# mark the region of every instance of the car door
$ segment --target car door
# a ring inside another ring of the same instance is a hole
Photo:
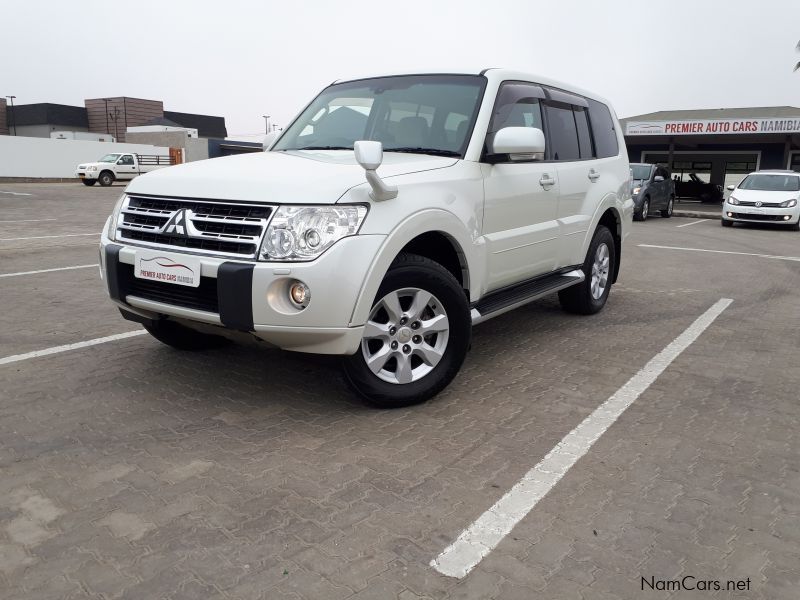
[[[506,156],[487,156],[481,167],[483,172],[485,200],[484,207],[483,230],[487,254],[487,290],[504,287],[554,270],[558,245],[558,224],[556,220],[559,188],[558,174],[553,164],[544,162],[538,157],[521,160]],[[495,133],[504,127],[528,127],[543,128],[541,105],[544,95],[542,87],[522,82],[506,82],[500,87],[487,134],[488,143]]]
[[[655,177],[660,177],[663,179],[654,183],[656,191],[656,201],[654,204],[654,208],[664,209],[667,207],[668,199],[668,180],[669,176],[667,171],[662,167],[657,167],[655,171]]]
[[[120,179],[132,179],[136,173],[136,165],[133,156],[129,154],[125,154],[118,159],[116,164],[117,178]]]
[[[599,185],[600,173],[596,164],[594,148],[590,132],[586,100],[581,97],[556,90],[547,89],[548,99],[544,104],[549,144],[547,159],[553,162],[558,174],[560,188],[557,211],[559,245],[555,267],[559,268],[576,264],[576,258],[591,222],[596,201],[591,193]]]

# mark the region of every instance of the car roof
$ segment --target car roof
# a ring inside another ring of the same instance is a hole
[[[760,174],[774,174],[791,175],[800,177],[800,172],[798,172],[791,170],[769,169],[761,170],[749,173],[749,175]]]

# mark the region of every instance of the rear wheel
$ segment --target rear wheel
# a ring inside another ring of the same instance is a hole
[[[99,175],[98,180],[101,186],[106,187],[111,186],[115,179],[114,175],[108,171],[104,171]]]
[[[219,336],[199,332],[169,320],[160,320],[144,326],[149,334],[159,341],[178,350],[189,351],[203,350],[221,347],[231,343],[229,339]]]
[[[81,179],[82,183],[86,186],[94,186],[97,180],[91,179]]]
[[[384,408],[402,407],[422,402],[434,396],[447,386],[460,369],[469,346],[471,337],[471,322],[466,294],[452,274],[439,264],[425,257],[403,253],[393,263],[382,282],[365,326],[360,350],[343,361],[344,373],[351,388],[374,405]]]
[[[660,211],[663,218],[669,218],[672,216],[674,208],[674,197],[670,197],[668,203],[667,208]]]
[[[580,284],[569,287],[559,292],[559,298],[562,308],[568,312],[587,315],[599,312],[604,306],[610,292],[616,260],[616,248],[612,234],[605,226],[600,225],[597,229],[588,250],[582,270],[585,276],[584,281]]]

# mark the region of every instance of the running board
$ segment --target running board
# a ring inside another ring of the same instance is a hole
[[[479,301],[471,311],[472,324],[475,325],[548,295],[584,281],[585,276],[582,270],[576,269],[569,272],[543,277],[490,293]]]

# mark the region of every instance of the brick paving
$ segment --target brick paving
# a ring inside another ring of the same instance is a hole
[[[178,353],[144,336],[0,367],[0,598],[380,599],[497,598],[593,599],[632,598],[797,598],[800,585],[800,487],[798,441],[800,372],[796,368],[800,262],[640,248],[639,243],[800,256],[800,234],[759,228],[722,229],[716,221],[676,229],[681,220],[653,219],[636,226],[624,254],[622,276],[605,311],[595,317],[566,316],[550,298],[478,326],[464,370],[444,393],[424,406],[392,411],[368,409],[348,392],[334,358],[296,355],[250,345],[192,354]],[[635,403],[500,545],[462,581],[441,576],[427,564],[567,433],[721,296],[735,302]],[[0,279],[3,306],[0,357],[135,329],[106,301],[96,270],[87,270]],[[122,188],[3,184],[0,189],[33,192],[33,197],[0,197],[0,221],[50,215],[60,220],[33,224],[42,236],[98,230]],[[0,273],[95,262],[94,239],[61,238],[42,243],[0,242]],[[641,578],[678,579],[688,575],[698,579],[751,580],[749,592],[643,591]],[[28,236],[34,226],[0,223],[0,238]]]

